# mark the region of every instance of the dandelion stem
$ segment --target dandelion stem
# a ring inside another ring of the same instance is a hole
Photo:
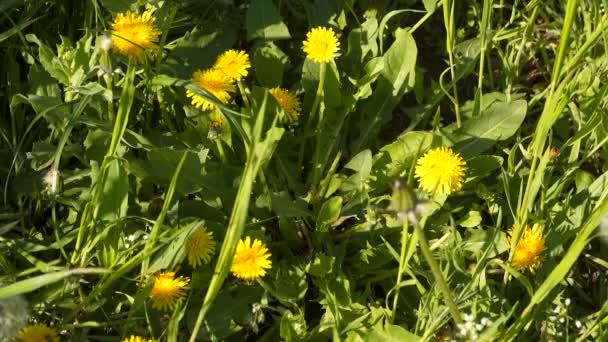
[[[405,266],[405,259],[406,249],[408,237],[408,221],[407,216],[404,220],[402,228],[402,234],[401,247],[398,272],[397,279],[395,287],[395,294],[393,298],[392,313],[390,320],[391,324],[393,324],[396,316],[396,312],[400,290],[400,285]]]
[[[301,142],[298,161],[298,166],[297,170],[300,171],[303,166],[304,151],[308,137],[312,135],[311,134],[312,124],[315,118],[315,114],[318,106],[324,96],[324,86],[326,71],[326,63],[321,63],[319,73],[319,82],[317,90],[313,104],[309,113],[309,117],[304,131],[304,136]],[[321,126],[321,119],[317,126],[318,130]]]
[[[249,93],[240,80],[238,82],[237,80],[237,85],[241,94],[246,109],[250,110],[250,104],[248,98]]]
[[[439,266],[433,257],[427,240],[419,224],[412,222],[412,224],[418,236],[420,246],[422,253],[430,267],[439,288],[443,295],[446,304],[449,310],[451,315],[456,323],[461,323],[462,321],[461,315],[455,302],[451,291],[443,275]]]
[[[226,161],[225,153],[221,142],[220,138],[217,138],[215,141],[217,146],[220,159],[224,164]]]

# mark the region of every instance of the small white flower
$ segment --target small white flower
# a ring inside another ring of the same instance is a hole
[[[553,313],[559,314],[561,310],[562,309],[558,306],[557,305],[553,311]]]
[[[482,331],[484,327],[484,325],[482,324],[476,324],[475,326],[477,330],[478,331]]]
[[[464,328],[460,328],[460,332],[459,332],[461,336],[466,336],[467,334],[467,330]]]
[[[488,326],[492,324],[491,319],[490,321],[487,317],[483,317],[481,320],[481,324],[486,325],[484,326]]]
[[[571,302],[571,299],[570,298],[566,298],[564,302],[564,303],[566,306],[570,306]]]
[[[582,326],[582,323],[581,322],[577,320],[576,322],[575,320],[575,325],[579,330]]]
[[[469,314],[464,314],[464,320],[468,322],[473,321],[473,316]]]
[[[555,321],[556,319],[556,317],[554,316],[549,316],[549,320],[551,321]]]
[[[559,320],[560,323],[564,323],[565,322],[565,318],[563,317],[562,316]]]
[[[148,234],[144,234],[142,237],[143,240],[148,240],[149,236]]]

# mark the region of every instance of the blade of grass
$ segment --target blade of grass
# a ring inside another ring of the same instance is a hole
[[[105,269],[101,268],[78,268],[76,269],[53,272],[33,277],[20,281],[11,284],[6,286],[0,287],[0,299],[11,297],[21,294],[28,293],[71,276],[79,274],[96,274],[109,272]]]
[[[166,214],[169,209],[171,205],[177,182],[180,173],[186,158],[188,152],[184,152],[182,157],[175,171],[165,197],[162,209],[149,235],[149,238],[144,248],[144,255],[148,252],[153,249],[156,244],[161,226],[162,227]],[[148,257],[143,261],[142,266],[142,275],[146,275],[149,264],[150,259],[150,255],[148,253]]]
[[[235,249],[244,231],[253,184],[261,165],[269,160],[273,152],[284,131],[283,129],[272,127],[267,133],[267,138],[260,142],[265,115],[268,92],[265,92],[263,100],[259,108],[255,121],[255,125],[253,129],[253,139],[251,147],[248,149],[249,153],[233,209],[230,218],[225,238],[220,251],[214,272],[194,327],[189,340],[191,342],[195,341],[201,328],[206,315],[218,294],[227,276],[230,269]],[[276,118],[273,125],[276,124]]]

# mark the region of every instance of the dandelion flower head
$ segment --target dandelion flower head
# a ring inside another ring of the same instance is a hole
[[[176,277],[174,272],[158,272],[152,276],[153,286],[150,293],[150,297],[152,302],[152,307],[159,310],[164,310],[173,309],[179,300],[181,300],[184,296],[190,280],[186,277]]]
[[[304,47],[304,51],[310,59],[318,63],[327,63],[336,57],[339,51],[339,46],[340,44],[332,28],[316,27],[307,33],[307,38],[303,43]]]
[[[415,169],[415,176],[419,182],[419,188],[431,193],[443,194],[447,195],[462,188],[463,181],[466,169],[466,164],[460,155],[453,152],[451,148],[442,147],[431,150],[418,159]]]
[[[185,244],[187,257],[189,264],[194,267],[208,263],[214,253],[216,244],[215,240],[213,238],[213,233],[207,231],[206,227],[202,226],[191,233],[187,239]]]
[[[288,122],[292,123],[297,121],[301,111],[301,104],[297,96],[293,93],[285,89],[276,87],[269,90],[269,93],[276,99],[280,106],[286,114],[286,118]]]
[[[534,224],[531,229],[527,224],[515,248],[512,260],[512,264],[517,270],[522,271],[528,269],[534,274],[535,269],[540,267],[542,259],[542,252],[546,249],[542,226],[538,224]],[[510,242],[512,237],[513,229],[508,237]]]
[[[271,255],[265,245],[260,240],[254,239],[252,244],[249,236],[244,239],[241,239],[237,245],[235,254],[233,258],[231,269],[232,273],[238,278],[248,281],[252,281],[260,277],[265,276],[266,270],[271,268],[272,264],[269,258]]]
[[[44,324],[36,324],[32,325],[29,325],[25,327],[18,333],[17,337],[17,341],[24,342],[60,342],[59,338],[55,330],[49,327]]]
[[[154,340],[152,339],[146,339],[139,336],[138,336],[133,335],[129,337],[124,339],[122,342],[154,342]]]
[[[160,32],[155,25],[155,18],[148,10],[140,15],[128,11],[125,13],[119,13],[114,20],[111,29],[115,49],[120,53],[128,57],[132,57],[138,62],[145,60],[145,49],[158,49],[156,44],[159,40]]]
[[[212,67],[220,71],[231,79],[236,81],[240,80],[248,75],[248,70],[251,66],[249,55],[245,51],[231,49],[225,52],[218,56],[215,63]]]
[[[196,84],[216,97],[220,101],[225,104],[230,100],[230,92],[235,92],[235,87],[233,80],[217,69],[208,69],[206,70],[198,70],[193,73],[192,78],[192,82]],[[192,105],[203,110],[215,109],[216,105],[210,101],[188,89],[187,96],[192,98]]]

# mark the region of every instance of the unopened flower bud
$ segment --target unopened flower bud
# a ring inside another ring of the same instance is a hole
[[[101,49],[105,51],[105,52],[109,52],[113,47],[113,41],[112,37],[105,35],[102,38],[101,36],[100,43]]]
[[[62,191],[63,185],[63,179],[60,171],[51,166],[46,174],[43,179],[43,181],[46,186],[47,191],[52,195],[56,194]]]

